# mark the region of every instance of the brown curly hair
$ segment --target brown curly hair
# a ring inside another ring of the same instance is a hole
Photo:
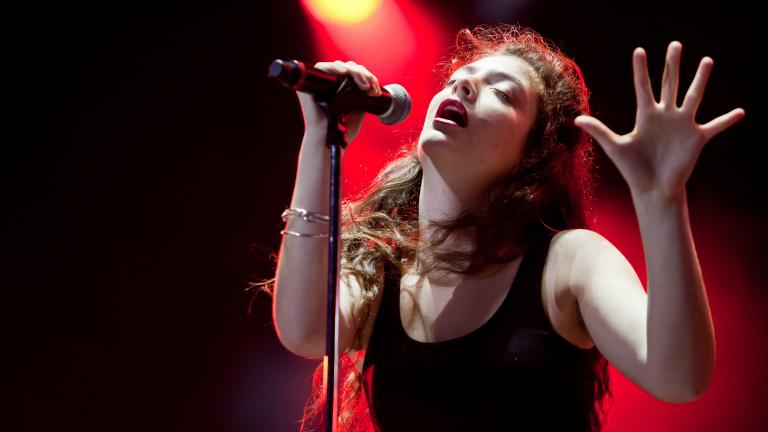
[[[443,81],[459,68],[486,56],[499,54],[516,56],[527,63],[536,74],[531,77],[537,96],[537,114],[525,144],[520,162],[496,184],[477,208],[465,210],[453,219],[430,222],[433,234],[427,239],[419,238],[418,207],[422,173],[414,142],[402,149],[397,157],[385,166],[371,185],[356,198],[342,203],[342,277],[355,277],[363,293],[358,316],[353,317],[356,331],[349,350],[341,355],[339,425],[343,431],[370,431],[371,423],[361,389],[361,374],[355,365],[363,358],[362,331],[367,320],[373,318],[370,311],[385,268],[401,272],[413,265],[418,252],[434,250],[452,234],[466,235],[475,247],[471,250],[433,253],[428,263],[417,267],[421,278],[434,269],[457,273],[476,274],[495,264],[507,262],[519,257],[525,248],[535,240],[560,230],[590,227],[594,220],[591,206],[595,181],[595,166],[592,140],[573,122],[577,116],[590,113],[588,101],[589,95],[580,68],[554,45],[533,30],[514,25],[503,24],[461,29],[457,36],[455,49],[436,69]],[[593,431],[601,431],[605,398],[611,394],[606,360],[596,349],[592,349],[594,393],[589,417]],[[324,401],[323,376],[324,366],[322,362],[315,371],[313,394],[305,408],[300,430],[306,432],[322,426]]]

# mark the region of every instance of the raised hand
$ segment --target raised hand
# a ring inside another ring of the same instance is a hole
[[[693,169],[704,144],[716,135],[742,119],[745,114],[743,109],[737,108],[704,124],[697,124],[695,119],[714,61],[707,56],[701,60],[697,72],[681,106],[677,106],[680,61],[682,46],[681,42],[673,41],[668,47],[662,83],[660,101],[655,101],[648,72],[646,53],[641,47],[634,50],[633,59],[634,83],[637,102],[636,122],[633,131],[623,135],[616,134],[596,118],[584,115],[575,118],[575,124],[591,135],[601,146],[627,182],[632,192],[655,192],[668,199],[676,199],[684,193],[685,184]]]

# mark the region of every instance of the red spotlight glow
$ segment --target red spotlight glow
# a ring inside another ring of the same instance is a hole
[[[302,4],[311,18],[310,23],[314,31],[313,41],[317,57],[320,61],[352,60],[365,66],[378,77],[382,85],[397,83],[403,85],[410,94],[413,106],[411,114],[405,122],[394,127],[384,126],[373,118],[368,118],[358,139],[347,149],[342,167],[342,197],[353,196],[371,182],[385,163],[391,159],[402,144],[415,141],[423,125],[424,116],[431,99],[438,88],[439,80],[432,70],[446,49],[453,41],[453,31],[446,31],[438,13],[412,5],[410,0],[382,0],[376,12],[371,18],[357,25],[345,25],[324,21],[318,18],[309,6],[309,0],[304,0]]]

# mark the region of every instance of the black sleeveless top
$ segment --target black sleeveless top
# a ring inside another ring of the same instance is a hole
[[[409,337],[401,324],[399,304],[399,275],[386,276],[382,301],[368,345],[363,366],[363,386],[368,403],[371,420],[377,432],[440,431],[527,431],[531,430],[590,431],[589,413],[592,406],[594,385],[589,350],[580,350],[556,333],[545,314],[541,299],[541,285],[544,263],[551,240],[550,236],[533,243],[526,251],[512,285],[496,313],[478,329],[464,336],[440,342],[420,342]]]

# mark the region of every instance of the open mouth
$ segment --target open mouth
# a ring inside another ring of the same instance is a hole
[[[453,99],[445,99],[439,106],[436,113],[435,120],[436,121],[453,125],[463,128],[467,127],[468,121],[466,110],[463,104],[457,100]]]

